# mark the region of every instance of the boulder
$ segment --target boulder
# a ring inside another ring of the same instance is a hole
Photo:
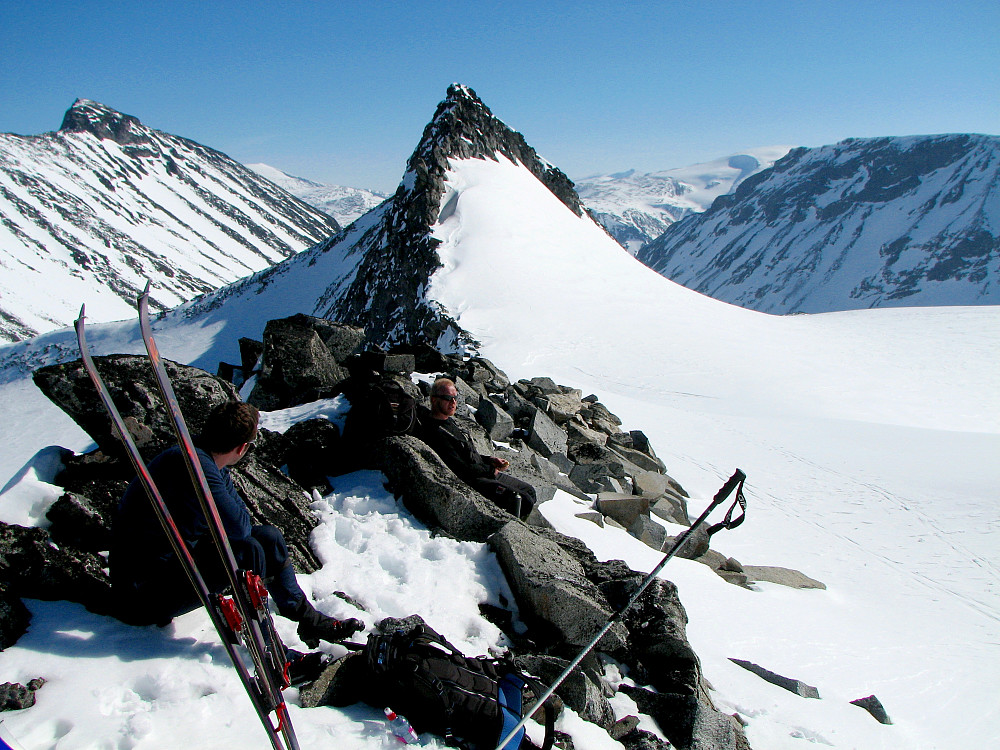
[[[578,666],[567,677],[557,689],[556,693],[568,707],[575,711],[581,718],[609,730],[616,722],[614,711],[602,689],[600,677]],[[527,655],[515,658],[516,665],[526,672],[539,678],[544,685],[550,685],[559,677],[569,664],[569,660],[551,656],[535,655]]]
[[[383,372],[409,375],[415,371],[416,367],[416,362],[414,354],[388,354],[385,358]]]
[[[710,537],[704,524],[690,532],[685,542],[676,553],[678,557],[694,560],[703,556],[709,552]],[[663,549],[669,549],[679,536],[673,537],[667,536],[664,541]]]
[[[529,424],[529,435],[526,443],[544,457],[559,453],[567,453],[567,433],[559,427],[542,411],[536,410],[531,416]]]
[[[166,448],[176,443],[171,421],[164,407],[147,358],[133,355],[111,355],[104,357],[95,357],[94,361],[143,457],[149,460]],[[43,367],[33,372],[33,380],[43,393],[73,419],[107,455],[126,457],[119,438],[112,436],[111,424],[104,407],[80,359],[67,363]],[[238,400],[238,395],[233,385],[200,369],[162,360],[171,381],[190,433],[198,435],[211,408],[228,400]]]
[[[68,491],[53,503],[45,514],[50,523],[49,532],[53,542],[62,547],[68,546],[95,553],[109,550],[111,539],[111,513],[102,514],[87,497]]]
[[[557,393],[546,396],[544,400],[546,404],[546,411],[556,424],[562,425],[567,423],[579,414],[584,405],[577,392],[573,393]]]
[[[648,546],[657,550],[663,550],[665,541],[669,538],[664,527],[660,524],[652,520],[646,515],[640,515],[635,518],[632,524],[627,527],[628,533]]]
[[[826,585],[796,570],[779,567],[745,565],[742,570],[751,582],[763,581],[800,589],[826,589]]]
[[[69,548],[55,548],[45,530],[34,527],[30,528],[0,523],[0,579],[9,595],[44,600],[66,600],[82,604],[91,611],[100,614],[111,613],[110,582],[104,569],[106,562],[97,555]]]
[[[514,517],[501,509],[464,483],[444,464],[434,451],[421,441],[411,436],[398,436],[378,441],[373,448],[373,462],[387,477],[389,487],[422,522],[433,528],[437,528],[458,539],[483,542]]]
[[[582,566],[557,544],[519,522],[513,521],[505,525],[489,539],[490,546],[496,553],[518,603],[522,619],[533,623],[555,643],[576,648],[586,645],[611,617],[612,612],[600,590],[587,579]],[[627,633],[620,623],[615,623],[597,644],[596,648],[608,652],[618,651],[625,644]]]
[[[650,512],[665,520],[682,525],[690,525],[690,519],[688,513],[686,502],[681,498],[670,493],[664,493],[650,507]]]
[[[766,681],[803,697],[820,699],[818,689],[799,680],[782,676],[752,662],[731,658],[730,661],[757,675]]]
[[[650,509],[650,502],[648,498],[630,494],[620,493],[598,493],[595,506],[605,516],[611,517],[627,529],[641,516],[648,516]]]
[[[641,688],[624,685],[620,689],[635,701],[640,711],[651,716],[674,747],[680,750],[750,750],[750,745],[739,723],[735,718],[721,713],[713,705],[699,701],[695,696],[679,693],[654,692]]]
[[[500,442],[507,441],[514,429],[514,421],[512,417],[489,398],[484,398],[480,400],[478,409],[475,415],[477,422],[482,425],[491,439]]]
[[[339,345],[331,330],[321,324],[337,325],[331,322],[303,315],[297,315],[290,318],[269,321],[265,328],[263,340],[264,347],[257,381],[247,401],[262,409],[270,411],[294,405],[334,387],[349,376],[347,370],[342,368],[319,332],[323,329]]]
[[[666,468],[662,461],[643,452],[627,447],[609,439],[607,444],[610,449],[637,466],[645,470],[658,473],[665,473]]]
[[[271,524],[281,530],[289,549],[290,558],[298,573],[311,573],[321,566],[309,543],[311,533],[317,524],[316,516],[309,507],[310,499],[302,487],[273,467],[259,460],[252,453],[230,469],[232,478],[238,491],[245,500],[254,524]]]
[[[340,429],[337,425],[327,419],[315,418],[293,424],[283,435],[287,445],[285,461],[288,469],[288,476],[307,490],[317,488],[323,495],[333,490],[326,477],[344,473],[341,461],[343,453]]]
[[[879,700],[874,694],[869,696],[851,701],[850,703],[863,708],[869,712],[876,720],[885,725],[891,725],[892,722],[885,709]]]
[[[260,358],[263,352],[263,342],[244,337],[238,340],[241,359],[241,366],[243,373],[245,379],[249,379],[250,375],[257,370]]]
[[[12,645],[26,632],[31,619],[31,614],[18,595],[8,591],[5,583],[0,588],[0,652]]]

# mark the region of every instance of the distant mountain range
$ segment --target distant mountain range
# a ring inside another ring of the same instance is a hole
[[[345,227],[383,201],[388,195],[366,189],[320,183],[294,176],[266,164],[249,164],[248,167],[275,184],[309,204],[333,217],[340,225]]]
[[[153,282],[155,307],[162,310],[270,265],[338,232],[338,222],[216,150],[145,126],[138,119],[82,98],[67,111],[60,131],[34,136],[0,134],[0,341],[16,341],[72,322],[84,300],[93,320],[113,320],[131,315],[136,297],[149,278]]]
[[[149,278],[153,283],[155,308],[165,309],[248,276],[247,280],[219,292],[224,298],[289,273],[289,265],[276,263],[315,245],[314,253],[297,262],[317,263],[333,247],[352,247],[330,278],[317,280],[314,314],[364,324],[391,342],[394,330],[431,341],[465,340],[460,324],[423,296],[434,270],[441,264],[426,228],[447,211],[444,161],[418,148],[394,197],[354,188],[320,185],[259,164],[249,168],[210,148],[146,127],[135,118],[88,100],[76,101],[58,132],[36,136],[0,135],[0,340],[15,341],[71,323],[83,301],[93,321],[130,317],[135,297]],[[434,143],[440,118],[449,119],[448,144],[452,158],[482,159],[499,152],[530,169],[574,214],[594,217],[642,262],[678,283],[734,304],[772,313],[815,312],[887,305],[995,304],[999,302],[1000,137],[968,135],[857,139],[817,149],[760,149],[693,167],[643,174],[631,172],[587,178],[576,188],[562,172],[538,158],[518,133],[499,135],[482,103],[456,89],[429,126],[422,143]],[[220,304],[215,294],[198,305]]]
[[[747,178],[769,167],[791,149],[787,145],[756,149],[702,164],[650,173],[639,173],[635,170],[587,177],[576,181],[576,187],[581,199],[595,217],[621,245],[635,255],[641,246],[660,236],[670,225],[690,214],[705,211],[717,197],[730,193]]]
[[[960,134],[847,140],[829,147],[796,149],[767,169],[743,181],[732,194],[718,197],[707,212],[682,219],[640,250],[638,259],[672,280],[720,300],[769,313],[818,312],[888,306],[972,305],[1000,303],[1000,136]]]

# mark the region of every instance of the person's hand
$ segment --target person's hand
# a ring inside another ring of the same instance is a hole
[[[503,471],[507,469],[510,465],[509,461],[505,459],[498,457],[492,457],[493,466],[499,471]]]

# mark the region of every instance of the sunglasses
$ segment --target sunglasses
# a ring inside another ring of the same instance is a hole
[[[456,396],[444,395],[432,394],[432,398],[436,398],[447,401],[452,402],[456,402],[459,398]]]

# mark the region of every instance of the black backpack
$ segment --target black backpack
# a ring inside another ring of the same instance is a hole
[[[353,380],[345,390],[345,394],[351,402],[351,408],[346,415],[344,435],[357,442],[366,442],[385,437],[416,433],[417,415],[416,400],[397,382],[390,377],[372,373],[370,377]]]
[[[537,681],[518,669],[510,660],[465,656],[442,636],[424,623],[410,629],[371,634],[364,650],[373,698],[381,698],[383,703],[408,719],[418,733],[429,732],[443,737],[448,744],[470,750],[493,750],[523,717],[522,711],[545,691]],[[554,710],[548,701],[545,706],[545,738],[542,750],[550,750],[554,736]],[[517,750],[525,738],[523,727],[506,746],[506,750]],[[532,694],[531,702],[524,699],[528,689]]]

